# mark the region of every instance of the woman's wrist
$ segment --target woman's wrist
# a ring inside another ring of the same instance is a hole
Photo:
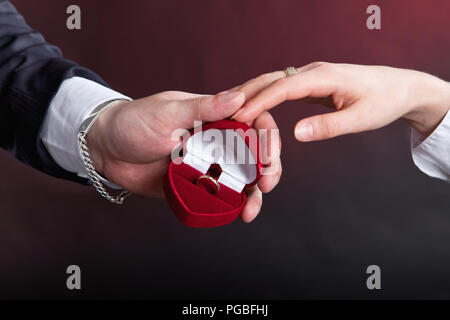
[[[424,73],[420,73],[420,77],[413,80],[410,92],[411,98],[411,106],[410,111],[406,113],[403,117],[410,125],[425,137],[432,133],[441,122],[450,108],[450,83],[444,81],[436,77]]]

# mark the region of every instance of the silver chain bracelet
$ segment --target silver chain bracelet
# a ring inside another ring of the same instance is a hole
[[[101,181],[103,179],[96,171],[90,156],[89,151],[86,140],[86,135],[92,125],[97,119],[104,110],[114,102],[122,99],[117,99],[108,101],[98,106],[82,124],[80,127],[78,134],[78,143],[80,150],[81,156],[89,177],[95,189],[99,192],[101,196],[105,198],[112,203],[118,204],[122,204],[125,198],[131,194],[131,193],[125,190],[120,193],[119,195],[115,196],[110,195],[106,189]]]

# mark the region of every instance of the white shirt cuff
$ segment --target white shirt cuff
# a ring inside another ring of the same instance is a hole
[[[420,133],[413,129],[411,136],[411,143],[412,157],[415,164],[422,172],[432,177],[450,181],[450,109],[444,118],[437,128],[425,140]]]
[[[79,77],[73,77],[63,81],[59,89],[51,102],[47,112],[40,136],[45,146],[52,157],[58,165],[68,171],[76,173],[81,177],[87,178],[88,175],[82,160],[77,140],[77,135],[81,124],[90,114],[96,107],[108,101],[116,99],[122,99],[131,100],[130,98],[90,80]],[[103,181],[113,188],[116,185]]]

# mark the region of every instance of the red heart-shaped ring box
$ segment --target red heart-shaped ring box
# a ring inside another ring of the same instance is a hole
[[[262,166],[259,155],[259,139],[256,131],[247,125],[230,120],[222,120],[217,122],[207,123],[191,131],[189,137],[183,140],[183,151],[184,157],[175,159],[170,163],[164,184],[165,196],[171,208],[179,220],[184,224],[191,227],[216,227],[230,223],[235,220],[242,211],[246,201],[245,190],[256,184],[261,175]]]

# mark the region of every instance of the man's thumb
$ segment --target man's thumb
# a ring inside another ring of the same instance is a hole
[[[188,114],[186,119],[192,127],[194,121],[198,120],[206,122],[216,121],[224,119],[231,116],[236,111],[245,103],[245,93],[238,91],[234,92],[226,92],[220,93],[214,96],[202,96],[187,100],[188,106],[185,106],[190,110],[186,110]]]

